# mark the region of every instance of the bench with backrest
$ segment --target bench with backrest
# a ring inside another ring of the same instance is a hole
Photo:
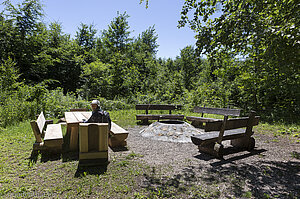
[[[221,158],[223,157],[223,148],[222,141],[227,140],[231,140],[231,145],[237,147],[243,148],[249,151],[253,150],[255,146],[255,140],[252,136],[254,132],[252,128],[259,123],[259,116],[255,116],[255,112],[251,111],[248,117],[232,118],[227,118],[230,116],[240,116],[240,110],[238,109],[213,108],[199,107],[195,107],[194,112],[205,114],[203,113],[210,114],[222,115],[224,119],[219,119],[190,116],[185,118],[190,121],[191,121],[194,126],[201,128],[203,128],[206,133],[200,135],[196,135],[191,137],[193,143],[198,146],[200,152],[208,153],[216,157]]]
[[[44,116],[43,112],[41,112],[37,119],[30,122],[36,141],[33,146],[33,150],[45,150],[62,151],[63,137],[61,126],[60,124],[53,124],[53,120],[45,120],[45,116]]]
[[[178,114],[172,114],[172,110],[181,110],[182,106],[183,105],[173,105],[165,104],[167,105],[153,104],[137,104],[136,106],[136,110],[145,110],[145,114],[137,114],[136,117],[137,120],[141,120],[143,124],[148,124],[148,121],[151,120],[158,120],[158,121],[162,119],[179,120],[183,120],[184,119],[184,115]],[[150,109],[151,110],[168,110],[169,112],[169,114],[149,114]]]
[[[79,126],[79,165],[84,166],[88,166],[107,165],[108,163],[108,123],[80,123]]]

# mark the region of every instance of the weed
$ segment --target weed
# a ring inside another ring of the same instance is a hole
[[[247,198],[251,198],[252,196],[252,192],[248,191],[244,193],[243,196],[243,197]]]
[[[124,161],[121,161],[117,164],[122,167],[126,167],[129,163],[127,160],[122,160]]]
[[[135,152],[131,152],[130,154],[125,157],[126,159],[130,160],[136,157],[144,157],[142,155],[134,153]]]
[[[298,152],[294,151],[290,153],[292,154],[291,155],[293,158],[300,159],[300,154]]]

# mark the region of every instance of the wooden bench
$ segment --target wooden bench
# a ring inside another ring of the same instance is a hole
[[[108,165],[108,123],[80,123],[79,126],[79,165],[84,166]]]
[[[206,133],[201,135],[192,136],[191,139],[194,144],[198,146],[200,152],[207,153],[213,155],[218,158],[223,158],[223,148],[222,141],[227,140],[231,140],[231,146],[237,147],[245,149],[249,151],[253,150],[255,146],[255,138],[251,137],[254,133],[252,127],[259,124],[259,116],[255,116],[255,112],[251,111],[249,117],[235,118],[228,118],[228,116],[240,116],[240,110],[238,109],[207,108],[207,107],[195,107],[193,112],[222,115],[225,117],[222,119],[217,119],[191,116],[185,118],[190,121],[191,121],[194,126],[201,128],[203,128]]]
[[[60,151],[62,150],[63,138],[61,126],[60,124],[53,124],[53,120],[45,120],[45,118],[43,112],[41,112],[37,119],[30,122],[36,141],[33,145],[33,150],[47,150]],[[46,129],[45,131],[43,130]]]
[[[128,131],[127,131],[113,122],[111,122],[111,125],[110,136],[108,140],[108,142],[109,146],[113,148],[118,147],[125,147],[127,145],[127,141],[126,140],[128,136]]]
[[[148,124],[149,120],[155,120],[159,121],[161,119],[182,120],[184,119],[184,115],[178,114],[172,114],[171,110],[180,110],[182,107],[182,105],[167,105],[149,104],[137,104],[136,106],[136,110],[145,110],[145,114],[140,114],[136,115],[136,119],[139,120],[141,120],[143,124]],[[149,114],[149,110],[169,110],[169,114]]]

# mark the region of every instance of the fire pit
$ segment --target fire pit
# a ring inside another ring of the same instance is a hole
[[[204,132],[203,130],[195,128],[193,126],[186,122],[177,120],[164,120],[166,121],[161,121],[153,123],[148,127],[144,129],[140,132],[143,137],[148,137],[155,140],[165,141],[178,142],[191,142],[191,138],[189,138],[193,135],[203,134]]]

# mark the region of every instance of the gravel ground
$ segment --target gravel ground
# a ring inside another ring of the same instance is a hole
[[[120,151],[115,153],[125,154],[133,152],[142,155],[140,159],[147,164],[156,168],[161,168],[165,175],[172,178],[181,179],[195,183],[208,184],[214,183],[218,185],[221,192],[227,192],[226,198],[230,197],[230,192],[241,192],[250,191],[253,197],[258,198],[271,196],[279,198],[300,198],[300,161],[299,157],[300,151],[300,143],[294,142],[288,138],[284,137],[275,138],[271,135],[257,134],[253,134],[256,141],[256,146],[253,152],[243,151],[238,151],[229,146],[229,142],[225,142],[225,154],[222,160],[214,158],[209,155],[198,152],[197,146],[191,143],[180,143],[154,140],[146,137],[142,137],[140,132],[148,126],[137,126],[128,129],[129,135],[127,139],[128,151]]]

